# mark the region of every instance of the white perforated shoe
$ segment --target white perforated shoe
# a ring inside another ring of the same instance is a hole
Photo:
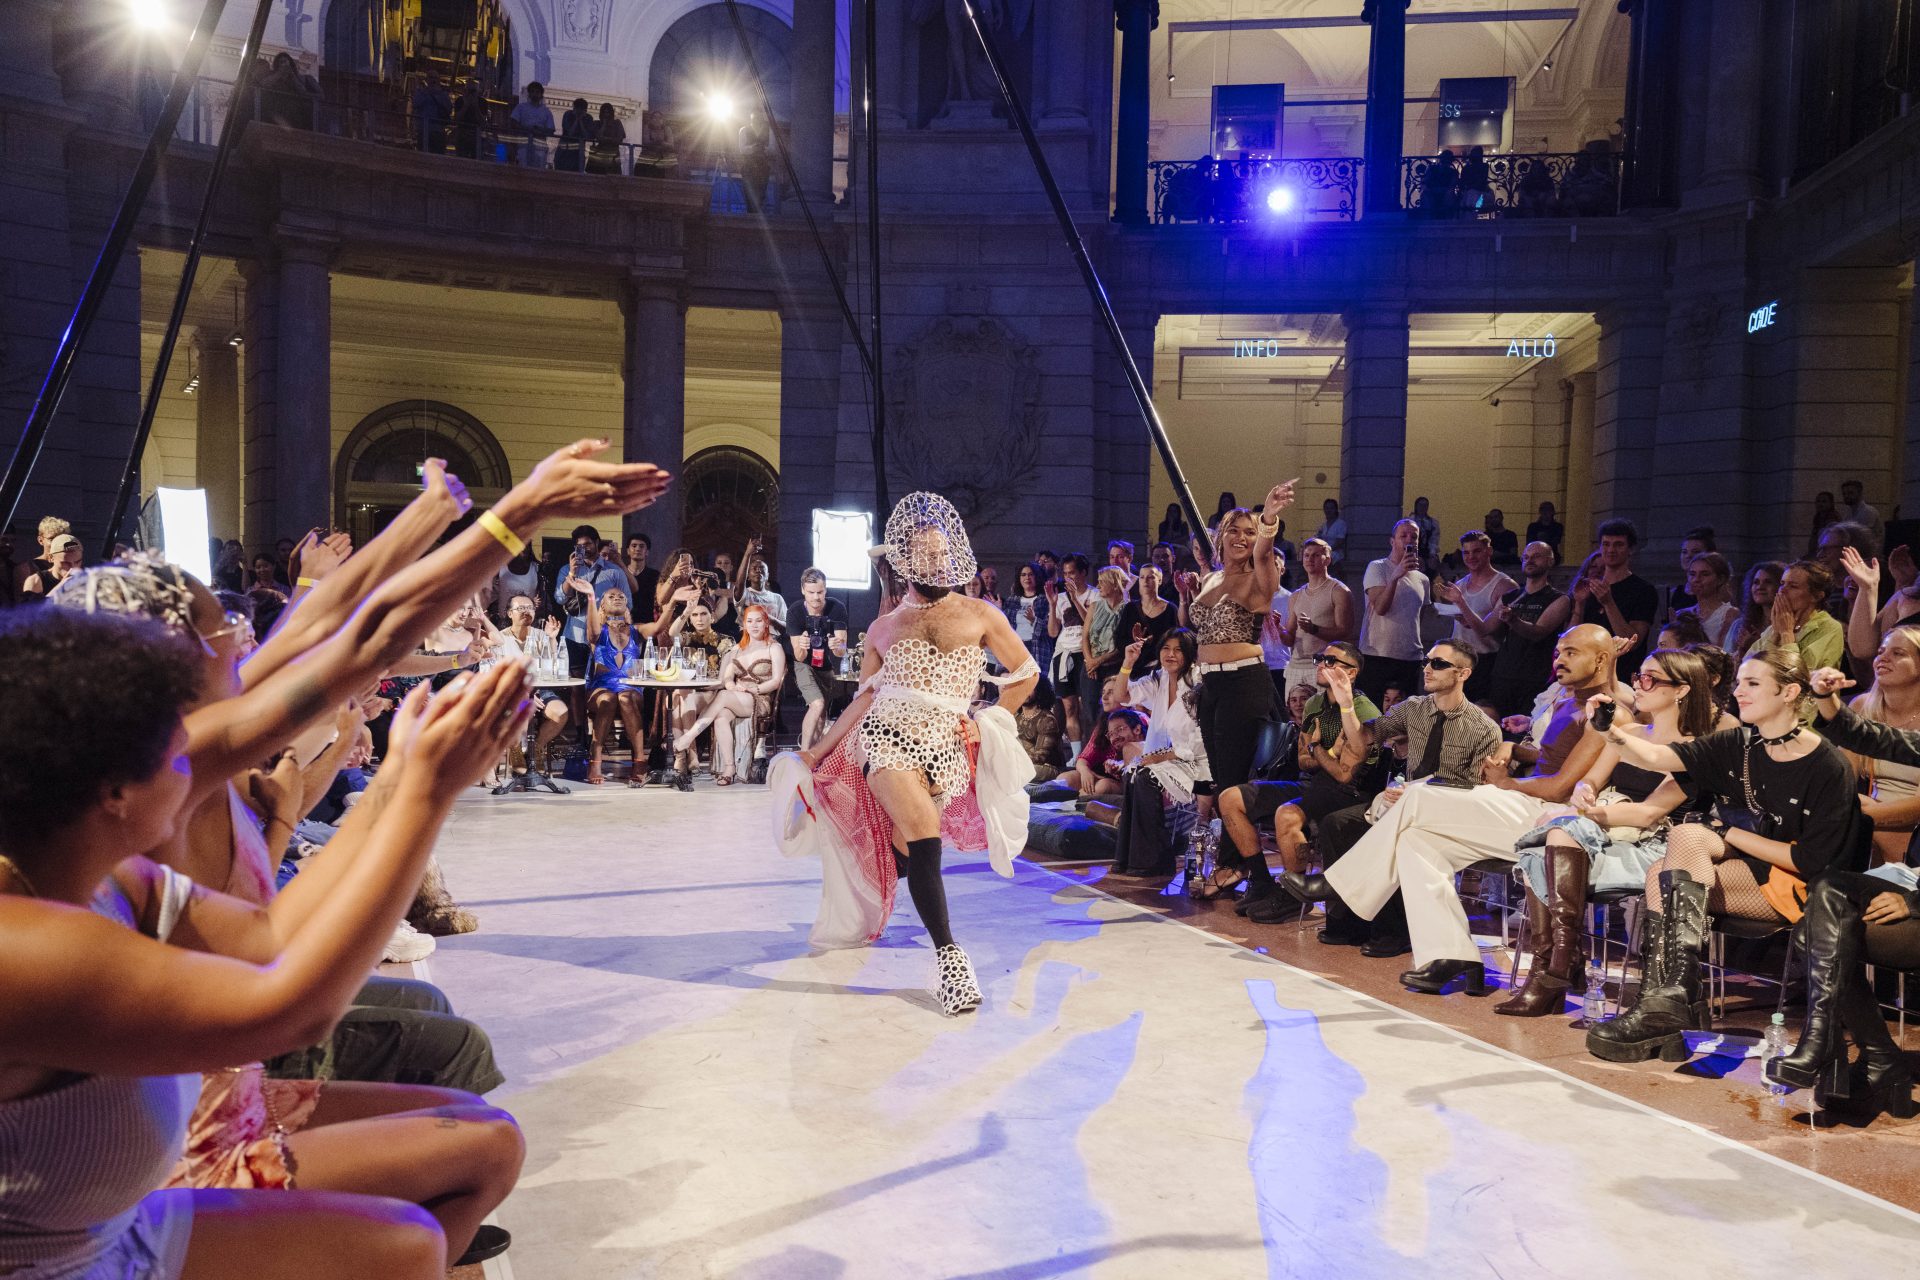
[[[957,944],[949,944],[936,949],[936,965],[938,980],[937,994],[944,1015],[954,1016],[977,1009],[983,1001],[983,995],[967,955]]]

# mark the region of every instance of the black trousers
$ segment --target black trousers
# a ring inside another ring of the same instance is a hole
[[[1337,932],[1368,933],[1373,938],[1403,940],[1408,936],[1403,897],[1397,890],[1369,925],[1336,898],[1327,903],[1328,928]],[[1315,836],[1316,846],[1324,866],[1330,866],[1354,847],[1371,825],[1365,820],[1369,802],[1333,812],[1321,819]]]
[[[1890,882],[1860,873],[1836,869],[1825,872],[1816,886],[1839,891],[1831,893],[1814,892],[1809,895],[1806,912],[1810,918],[1818,912],[1833,912],[1859,917],[1877,896],[1884,893],[1901,894],[1900,890]],[[1920,969],[1920,917],[1910,916],[1894,923],[1866,925],[1864,931],[1866,961],[1877,966],[1906,970]]]
[[[1204,673],[1199,691],[1197,717],[1207,754],[1214,795],[1246,782],[1251,774],[1262,728],[1275,714],[1275,689],[1264,662],[1255,662],[1233,671]],[[1241,851],[1234,847],[1231,837],[1223,833],[1218,854],[1223,865],[1236,866],[1242,859]]]
[[[1140,875],[1172,875],[1176,860],[1165,807],[1165,793],[1148,768],[1137,768],[1128,777],[1118,822],[1114,868],[1120,873]]]

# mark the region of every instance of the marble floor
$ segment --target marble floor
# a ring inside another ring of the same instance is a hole
[[[966,854],[948,858],[953,925],[988,990],[985,1009],[960,1021],[941,1018],[928,995],[932,954],[905,895],[882,943],[866,951],[810,954],[805,936],[817,901],[817,865],[784,859],[772,846],[761,788],[691,793],[578,788],[571,797],[472,795],[458,806],[439,849],[455,893],[481,916],[480,932],[442,941],[431,971],[461,1010],[489,1028],[510,1082],[492,1096],[519,1115],[530,1151],[519,1187],[497,1216],[514,1234],[514,1280],[638,1277],[847,1278],[1668,1276],[1712,1269],[1761,1274],[1900,1274],[1920,1249],[1920,1216],[1765,1151],[1106,892],[1080,875],[1023,863],[1009,882]]]

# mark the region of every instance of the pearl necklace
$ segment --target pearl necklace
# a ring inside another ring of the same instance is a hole
[[[909,598],[903,597],[900,602],[901,606],[917,610],[927,610],[937,606],[940,602],[939,600],[920,602]]]

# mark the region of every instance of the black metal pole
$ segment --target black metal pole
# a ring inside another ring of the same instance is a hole
[[[864,33],[863,112],[867,158],[866,177],[871,305],[871,362],[874,390],[874,416],[871,437],[877,519],[884,522],[890,513],[885,450],[886,400],[883,378],[884,352],[883,340],[878,165],[876,0],[866,0],[864,8],[865,29]]]
[[[1122,365],[1143,418],[1206,562],[1211,562],[1214,551],[1187,481],[1181,469],[1142,374],[1127,344],[1107,294],[1034,132],[1027,113],[1009,79],[994,42],[980,20],[970,0],[963,0],[967,17],[977,37],[1007,107],[1021,133],[1056,216]]]
[[[225,4],[225,0],[207,0],[175,75],[163,107],[86,284],[63,333],[41,389],[22,431],[0,487],[0,528],[13,521],[28,478],[42,450],[47,432],[69,385],[73,363],[90,330],[105,299],[160,163],[168,148]]]
[[[736,0],[726,0],[726,6],[761,103],[762,114],[767,121],[781,159],[786,178],[800,206],[820,257],[823,269],[831,285],[869,381],[875,383],[877,399],[877,380],[872,356],[868,349],[859,321],[834,265],[834,261],[803,190],[786,141],[776,126],[772,103],[759,69]]]
[[[203,242],[227,162],[247,119],[253,65],[261,47],[273,0],[259,0],[249,34],[240,55],[240,62],[197,220],[186,250],[185,262],[166,329],[163,333],[138,426],[102,545],[101,558],[109,558],[119,535],[138,475],[139,464],[150,434],[197,273]]]

